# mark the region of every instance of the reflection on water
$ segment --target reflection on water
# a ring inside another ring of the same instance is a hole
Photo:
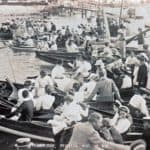
[[[29,76],[33,76],[38,75],[39,71],[41,68],[45,68],[48,69],[52,64],[47,63],[43,61],[41,61],[37,58],[35,57],[35,53],[18,52],[16,53],[11,50],[12,49],[6,48],[2,48],[4,49],[0,49],[0,68],[1,72],[0,75],[0,79],[3,80],[7,77],[14,81],[16,80],[17,82],[22,83],[28,75]]]

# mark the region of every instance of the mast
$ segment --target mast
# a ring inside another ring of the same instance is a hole
[[[120,15],[119,20],[119,25],[121,25],[122,21],[121,17],[122,19],[122,14],[123,8],[124,0],[122,0],[121,3]]]

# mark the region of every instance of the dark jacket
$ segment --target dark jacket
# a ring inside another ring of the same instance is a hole
[[[12,117],[14,115],[18,115],[20,112],[21,115],[19,119],[21,121],[31,121],[32,120],[34,107],[33,102],[32,100],[28,100],[30,101],[26,101],[21,104],[17,109],[16,111],[8,115],[7,118]]]

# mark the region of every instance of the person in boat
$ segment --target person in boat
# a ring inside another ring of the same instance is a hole
[[[35,97],[39,97],[40,96],[45,95],[45,86],[48,85],[50,86],[52,91],[54,90],[54,84],[53,79],[49,76],[48,76],[44,70],[41,70],[40,72],[40,76],[36,79],[35,84]]]
[[[96,74],[92,73],[89,77],[84,79],[85,80],[86,80],[88,81],[84,81],[84,82],[81,87],[79,91],[84,94],[84,101],[87,102],[93,100],[94,100],[96,95],[95,94],[95,90],[97,83],[99,80],[98,76]]]
[[[107,77],[107,74],[105,70],[101,70],[99,73],[99,83],[98,81],[97,86],[95,90],[95,91],[98,97],[96,97],[100,100],[103,99],[103,100],[105,99],[113,102],[114,100],[114,95],[116,99],[122,102],[123,102],[123,101],[120,94],[118,89],[114,81],[111,79]]]
[[[103,50],[103,53],[101,55],[105,57],[110,57],[110,59],[113,55],[112,50],[109,45],[109,42],[105,42],[105,46]]]
[[[114,115],[112,119],[111,117],[110,124],[113,125],[114,125],[117,119],[118,117],[119,119],[119,109],[122,105],[120,101],[116,100],[113,105],[113,107]]]
[[[18,95],[18,101],[21,103],[14,112],[12,112],[8,115],[5,117],[9,118],[15,115],[15,116],[19,116],[19,121],[30,121],[28,122],[32,121],[33,114],[34,108],[32,97],[30,97],[30,94],[28,90],[23,90],[21,95]]]
[[[52,95],[51,87],[48,85],[46,85],[45,88],[45,95],[43,95],[35,99],[34,100],[34,104],[35,108],[37,111],[42,110],[52,110],[52,107],[55,101],[55,96]]]
[[[102,126],[99,130],[99,133],[101,137],[107,141],[113,142],[119,144],[123,144],[123,139],[121,135],[110,123],[110,119],[108,118],[104,118],[102,122]]]
[[[146,88],[149,89],[150,89],[150,58],[149,56],[148,67],[148,75],[146,76],[148,76]]]
[[[80,103],[81,101],[81,103],[84,102],[84,92],[81,90],[80,89],[81,85],[78,83],[74,83],[73,86],[73,90],[72,91],[73,95],[72,98],[74,102]]]
[[[52,21],[51,23],[51,32],[55,32],[56,30],[56,26]]]
[[[128,108],[129,107],[123,106],[122,105],[119,109],[118,115],[119,113],[118,119],[117,117],[115,122],[114,120],[114,124],[111,125],[115,127],[114,128],[122,135],[125,135],[129,130],[132,124],[132,118],[130,114],[130,112]]]
[[[66,40],[60,31],[59,30],[58,35],[56,39],[56,43],[58,48],[65,48],[65,40]]]
[[[57,45],[55,41],[52,41],[51,44],[50,49],[54,51],[57,51],[58,49]]]
[[[124,29],[120,29],[119,31],[118,29],[118,38],[117,36],[118,40],[118,47],[122,58],[125,59],[126,57],[126,47],[125,34]]]
[[[99,130],[102,125],[103,118],[101,114],[97,113],[93,113],[88,117],[88,121],[86,122],[81,123],[77,123],[74,127],[73,132],[71,138],[69,142],[65,148],[65,150],[100,150],[129,150],[130,148],[130,146],[120,145],[122,144],[116,144],[112,142],[107,141],[102,138],[97,131]]]
[[[139,50],[142,50],[143,46],[144,42],[145,44],[144,34],[142,34],[142,28],[138,28],[139,35],[137,37],[138,44],[139,46]]]
[[[131,98],[129,102],[129,104],[130,112],[132,116],[137,118],[148,117],[150,116],[149,113],[148,108],[146,104],[146,100],[143,98],[145,97],[140,94],[141,93],[140,90],[136,89],[133,96]]]
[[[145,59],[146,58],[142,55],[139,56],[140,62],[140,64],[139,69],[137,73],[137,79],[138,87],[146,87],[147,82],[147,78],[148,72],[147,65]]]
[[[135,66],[133,65],[139,64],[139,60],[138,59],[135,55],[134,51],[131,51],[130,54],[126,59],[125,64],[130,67]]]
[[[89,63],[88,61],[84,59],[83,55],[80,55],[76,62],[76,70],[73,78],[77,78],[80,79],[81,83],[82,82],[84,77],[88,77],[92,68],[91,63],[90,65],[90,61]]]
[[[65,68],[63,66],[63,61],[59,60],[58,59],[57,63],[53,69],[52,68],[51,75],[53,79],[63,79],[66,71],[65,72]]]
[[[66,42],[66,48],[67,52],[73,53],[78,52],[79,52],[77,45],[75,44],[73,39],[68,39]]]
[[[76,103],[78,102],[74,101],[73,100],[70,96],[66,96],[65,99],[65,101],[63,105],[56,108],[56,111],[55,109],[56,114],[60,114],[59,115],[55,115],[53,119],[54,120],[50,120],[49,119],[48,124],[51,124],[53,129],[53,133],[56,135],[57,134],[61,131],[68,126],[72,125],[73,124],[82,120],[83,116],[86,117],[88,116],[88,106],[86,106],[86,105],[82,103]]]

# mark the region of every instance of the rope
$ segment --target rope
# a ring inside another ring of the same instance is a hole
[[[15,83],[16,83],[16,80],[14,71],[13,66],[10,59],[9,53],[7,53],[8,55],[8,59],[11,70]]]

